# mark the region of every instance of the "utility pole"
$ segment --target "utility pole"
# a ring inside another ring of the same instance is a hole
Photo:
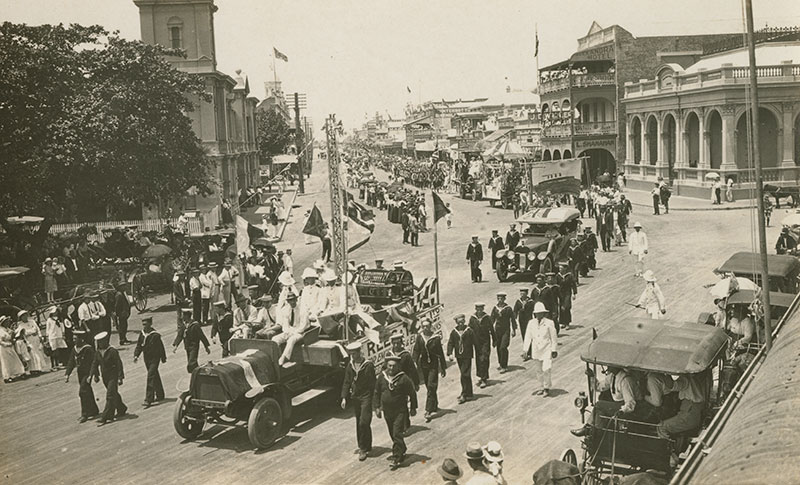
[[[759,100],[757,84],[757,70],[755,52],[752,0],[746,0],[746,20],[749,61],[750,94],[751,98],[751,125],[752,143],[751,147],[755,170],[756,194],[757,198],[759,249],[761,261],[761,296],[765,329],[765,343],[767,352],[772,348],[771,310],[770,306],[768,262],[765,223],[762,174],[759,140]]]
[[[299,191],[301,194],[305,193],[304,188],[304,182],[305,172],[302,154],[303,142],[303,138],[300,125],[300,112],[299,95],[296,91],[294,94],[295,130],[295,142],[297,153],[297,160],[299,180]]]

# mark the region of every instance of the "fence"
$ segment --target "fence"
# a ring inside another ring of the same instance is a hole
[[[97,234],[90,234],[87,237],[90,242],[96,241],[100,243],[104,243],[103,230],[121,226],[136,226],[139,231],[161,231],[166,223],[174,226],[178,226],[178,218],[171,219],[122,220],[120,221],[112,221],[88,223],[80,223],[54,224],[50,230],[50,234],[56,234],[70,232],[77,232],[80,227],[87,226],[95,226],[97,229]],[[202,221],[198,218],[189,219],[188,228],[190,234],[194,234],[203,232]]]

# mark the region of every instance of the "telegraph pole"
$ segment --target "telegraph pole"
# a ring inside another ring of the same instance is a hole
[[[746,0],[746,20],[749,61],[750,94],[751,98],[751,123],[752,143],[751,147],[755,170],[756,194],[757,198],[759,249],[761,261],[761,296],[763,308],[763,314],[765,329],[765,343],[767,352],[772,348],[771,310],[770,305],[767,247],[765,231],[765,222],[763,192],[762,170],[759,141],[759,99],[757,85],[757,68],[756,63],[753,19],[752,0]]]
[[[299,191],[301,194],[305,193],[304,188],[304,181],[305,173],[302,153],[303,143],[303,138],[300,125],[300,112],[299,95],[296,91],[294,94],[295,130],[295,142],[297,153],[297,159],[299,179]]]

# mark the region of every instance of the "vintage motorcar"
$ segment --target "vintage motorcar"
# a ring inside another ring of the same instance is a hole
[[[288,423],[294,407],[328,392],[340,389],[343,376],[342,353],[336,341],[319,339],[319,327],[315,327],[304,336],[304,345],[295,346],[291,365],[282,367],[277,364],[281,351],[279,345],[271,340],[233,339],[229,340],[230,356],[198,367],[193,372],[186,388],[184,383],[179,383],[180,396],[176,403],[173,415],[174,428],[181,437],[190,441],[200,437],[206,423],[232,426],[241,422],[246,423],[249,439],[254,446],[260,449],[268,447],[286,433]]]
[[[769,281],[769,288],[771,292],[778,292],[794,294],[798,293],[798,276],[800,276],[800,260],[794,256],[769,254],[767,262]],[[736,252],[713,272],[720,274],[732,274],[750,279],[761,287],[761,257],[758,253],[748,252]]]
[[[588,423],[589,431],[583,438],[583,459],[579,462],[577,453],[571,449],[565,450],[560,459],[578,467],[585,483],[617,483],[615,475],[627,475],[648,470],[658,471],[664,478],[672,474],[675,463],[670,458],[678,455],[699,432],[700,428],[667,438],[657,431],[659,419],[667,419],[677,412],[677,397],[675,392],[664,395],[664,404],[655,419],[639,417],[634,418],[619,412],[621,402],[613,402],[606,393],[600,393],[596,378],[599,366],[621,368],[640,381],[641,388],[647,372],[696,379],[697,385],[707,393],[701,418],[701,426],[712,418],[715,404],[723,401],[718,380],[723,366],[728,339],[724,330],[711,326],[642,318],[629,318],[618,323],[594,339],[580,357],[586,364],[588,392],[580,392],[574,403],[584,419],[589,404],[595,408]]]
[[[359,297],[362,303],[371,304],[386,305],[393,304],[413,296],[414,288],[413,276],[408,270],[396,269],[364,269],[359,273],[356,287]]]
[[[517,220],[521,234],[520,244],[513,250],[507,248],[496,251],[497,262],[496,271],[499,281],[506,281],[511,273],[522,273],[532,278],[538,273],[545,273],[555,271],[560,260],[567,258],[571,240],[575,238],[581,224],[579,210],[569,207],[559,207],[555,208],[537,208],[527,213]]]

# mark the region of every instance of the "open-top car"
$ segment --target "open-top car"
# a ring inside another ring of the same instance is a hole
[[[666,434],[658,426],[683,411],[673,386],[668,386],[661,408],[649,407],[644,399],[637,399],[633,413],[622,413],[622,403],[613,399],[607,390],[601,393],[598,381],[598,367],[605,367],[609,373],[623,371],[633,378],[641,390],[648,389],[646,384],[649,373],[666,379],[690,380],[704,395],[700,423],[707,423],[713,413],[715,404],[721,401],[717,379],[724,360],[728,339],[723,330],[712,326],[637,318],[631,318],[617,324],[591,342],[580,358],[585,362],[588,379],[588,393],[581,392],[574,402],[584,417],[589,405],[593,408],[583,434],[583,459],[579,462],[577,453],[570,449],[563,453],[561,459],[578,467],[585,479],[583,483],[605,483],[604,479],[614,475],[627,475],[648,470],[657,470],[663,476],[670,476],[676,464],[675,458],[699,432],[702,424],[693,429],[674,434]]]
[[[794,256],[769,254],[767,258],[767,263],[769,279],[769,288],[772,292],[776,291],[784,293],[796,294],[798,290],[798,276],[800,276],[800,259]],[[720,274],[732,274],[750,279],[763,288],[761,281],[761,257],[758,253],[746,252],[736,252],[714,271]]]
[[[573,208],[565,207],[555,208],[537,208],[527,213],[517,220],[521,234],[520,244],[514,249],[507,248],[498,250],[495,254],[497,258],[496,273],[501,282],[506,281],[511,273],[522,273],[532,277],[539,273],[545,273],[555,271],[560,260],[567,259],[571,240],[575,238],[580,225],[580,212]]]

